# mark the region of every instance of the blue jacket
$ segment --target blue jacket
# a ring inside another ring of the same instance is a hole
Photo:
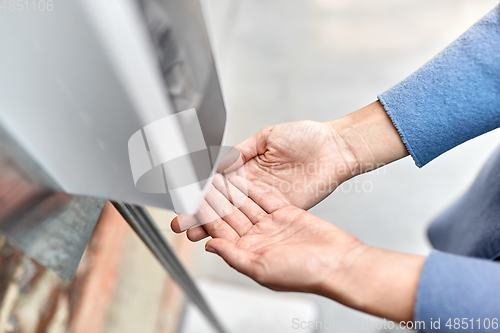
[[[421,167],[441,154],[470,139],[500,127],[500,4],[486,15],[448,47],[412,75],[378,97],[400,134],[403,141],[417,166]],[[419,283],[415,312],[415,320],[425,322],[425,329],[420,324],[422,332],[500,332],[500,262],[494,260],[500,256],[500,149],[487,163],[469,190],[434,222],[429,229],[429,238],[436,249],[426,260]]]

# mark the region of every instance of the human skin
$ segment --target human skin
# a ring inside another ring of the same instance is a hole
[[[321,201],[343,182],[357,175],[407,156],[407,151],[398,133],[381,104],[377,101],[342,118],[324,123],[306,121],[275,125],[262,130],[236,147],[242,155],[240,161],[230,166],[222,164],[228,183],[224,183],[221,175],[216,176],[206,201],[196,217],[205,224],[192,227],[195,223],[181,226],[182,216],[171,221],[174,232],[181,232],[188,226],[187,237],[194,242],[211,235],[205,249],[222,257],[229,265],[263,285],[274,290],[310,292],[330,298],[360,311],[397,321],[412,321],[418,282],[425,257],[395,252],[369,246],[326,221],[305,211]],[[235,198],[245,193],[244,203],[233,206]],[[209,219],[205,216],[216,216]]]

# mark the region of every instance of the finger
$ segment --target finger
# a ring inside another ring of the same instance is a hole
[[[267,215],[266,211],[258,205],[244,193],[237,188],[230,182],[221,175],[218,176],[214,177],[213,185],[228,199],[232,202],[234,206],[240,210],[250,221],[253,224],[257,223],[259,220]],[[226,186],[230,188],[228,190]]]
[[[233,175],[227,180],[237,188],[244,191],[246,189],[248,192],[248,197],[251,199],[266,212],[270,214],[282,207],[289,206],[290,204],[283,194],[277,189],[268,184],[256,181],[250,181],[245,178],[241,177],[237,175]]]
[[[235,209],[232,203],[219,191],[215,188],[213,184],[210,184],[205,199],[213,209],[218,216],[223,218],[225,216],[231,214],[234,209]]]
[[[189,240],[193,242],[196,242],[205,238],[209,236],[205,229],[201,225],[187,230],[186,234]]]
[[[243,166],[231,172],[225,173],[218,178],[219,184],[223,184],[225,188],[230,188],[228,189],[234,188],[235,190],[234,184],[232,187],[228,179],[237,175],[241,177],[246,178],[246,174]],[[234,206],[238,208],[247,200],[248,196],[248,192],[245,186],[245,188],[238,189],[234,194],[230,189],[227,195],[231,195],[230,199]]]
[[[211,237],[216,238],[223,238],[231,240],[236,241],[240,238],[238,234],[227,222],[220,218],[210,205],[208,204],[206,200],[203,200],[201,205],[196,215],[200,222],[203,226],[206,231]]]
[[[229,265],[241,273],[251,277],[254,276],[255,271],[256,267],[255,262],[255,254],[238,246],[234,243],[224,239],[213,239],[208,241],[205,247],[206,251],[210,252],[214,252],[218,255]]]
[[[220,192],[214,185],[212,185],[206,198],[206,200],[208,203],[221,218],[225,221],[237,232],[239,236],[245,235],[249,229],[253,226],[253,224],[248,217],[244,215],[241,211],[235,208],[225,195]],[[222,190],[227,193],[225,187],[222,187]],[[213,177],[219,179],[219,182],[223,180],[219,177]]]
[[[195,216],[182,214],[174,218],[171,222],[171,229],[176,233],[180,233],[185,231],[190,228],[199,224],[199,222]]]

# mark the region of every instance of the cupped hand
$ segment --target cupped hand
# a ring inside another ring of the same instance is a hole
[[[326,281],[330,282],[333,276],[341,277],[356,253],[360,252],[364,245],[357,239],[326,221],[296,207],[288,206],[279,209],[261,219],[242,236],[230,239],[222,237],[213,239],[207,242],[206,250],[217,254],[238,271],[250,277],[260,284],[274,290],[285,291],[294,291],[320,293]]]
[[[331,124],[311,121],[299,121],[271,126],[263,129],[253,136],[235,147],[241,154],[245,177],[248,181],[248,191],[258,188],[262,192],[268,193],[283,202],[307,210],[322,200],[344,181],[352,177],[356,171],[357,160],[349,148]],[[227,165],[223,159],[218,171],[232,170],[236,167]]]
[[[292,205],[283,205],[273,196],[266,197],[265,192],[261,197],[250,190],[247,198],[233,182],[224,183],[223,177],[219,173],[215,178],[207,199],[197,215],[203,225],[188,230],[188,237],[192,238],[209,236],[213,238],[206,243],[206,250],[217,254],[238,271],[250,277],[262,285],[275,290],[309,292],[327,297],[364,312],[398,321],[412,319],[418,280],[426,257],[411,255],[370,247],[332,224]],[[180,215],[172,221],[172,229],[177,232],[181,231],[179,224]],[[245,201],[237,209],[232,203],[243,199]],[[201,230],[204,234],[197,234]]]
[[[231,266],[262,285],[274,290],[308,292],[324,296],[364,312],[398,321],[412,319],[418,282],[425,258],[371,247],[326,221],[292,205],[282,205],[274,196],[258,195],[250,190],[247,198],[233,182],[224,183],[223,177],[219,173],[215,178],[206,200],[197,215],[198,219],[204,224],[188,230],[188,237],[192,240],[201,239],[208,235],[212,237],[206,244],[206,250],[217,254]],[[172,221],[172,229],[180,233],[179,216]],[[232,202],[245,200],[237,209]]]

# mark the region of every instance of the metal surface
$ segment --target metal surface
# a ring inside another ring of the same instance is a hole
[[[0,53],[0,92],[0,122],[61,188],[65,193],[103,198],[172,209],[173,204],[169,194],[144,193],[136,189],[131,170],[127,142],[135,132],[156,121],[189,107],[195,106],[207,146],[220,146],[225,128],[226,114],[200,7],[198,0],[183,0],[155,1],[164,15],[152,20],[163,27],[157,34],[150,24],[150,16],[144,14],[138,0],[76,0],[57,2],[51,12],[16,11],[0,13],[0,38],[7,46]],[[182,133],[173,140],[159,142],[166,150],[180,146],[190,133]],[[205,178],[212,170],[205,170]],[[166,175],[173,179],[177,175]]]
[[[55,272],[64,279],[69,280],[73,278],[85,249],[104,205],[105,200],[86,197],[69,196],[63,193],[54,193],[14,220],[4,221],[0,224],[0,230],[12,244],[29,257]]]
[[[114,206],[130,225],[169,273],[184,291],[189,299],[194,303],[218,332],[222,333],[226,332],[210,308],[194,282],[191,278],[174,252],[159,231],[148,213],[140,206],[129,205],[124,203],[112,202]]]
[[[195,0],[174,1],[170,0],[139,0],[144,17],[151,38],[166,87],[176,113],[195,107],[201,127],[206,146],[212,147],[213,163],[215,161],[222,144],[226,120],[225,107],[206,29],[202,11],[199,1]],[[204,170],[198,170],[202,179],[207,179],[212,171],[210,167]],[[185,133],[186,137],[192,133]]]
[[[82,255],[106,200],[73,196],[60,192],[58,187],[35,162],[24,151],[11,137],[5,130],[0,127],[0,232],[6,236],[8,241],[29,257],[55,272],[62,277],[69,280],[74,276]]]
[[[197,201],[188,195],[181,198],[195,206],[203,199],[219,157],[226,121],[226,113],[200,6],[198,0],[77,0],[58,2],[50,13],[12,11],[0,18],[0,38],[7,46],[0,53],[0,124],[5,130],[4,141],[0,150],[0,199],[0,230],[26,254],[68,279],[73,276],[105,200],[70,196],[79,195],[173,209],[173,199],[168,192],[163,194],[141,192],[135,186],[129,158],[128,142],[133,134],[158,121],[194,107],[206,147],[210,147],[212,159],[200,173]],[[147,213],[138,206],[114,203],[116,207],[188,296],[220,333],[224,330],[194,283]],[[179,124],[171,140],[158,140],[153,143],[167,151],[186,146],[193,132]],[[200,164],[191,159],[182,170],[163,169],[166,185],[174,183],[181,172]],[[191,152],[181,148],[184,156]]]

